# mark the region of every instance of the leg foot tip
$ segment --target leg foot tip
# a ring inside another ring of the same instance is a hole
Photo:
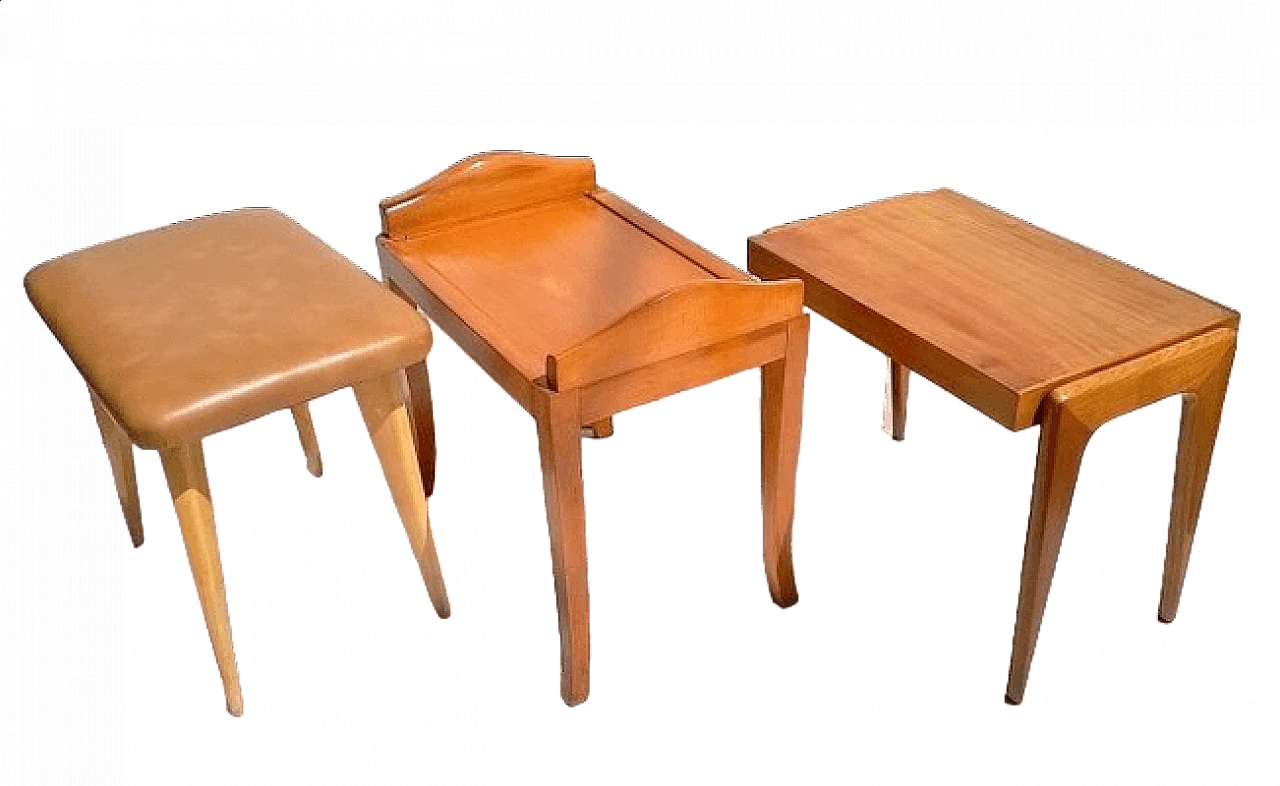
[[[132,544],[135,549],[141,547],[144,543],[144,539],[140,536],[132,540]]]
[[[1004,700],[1007,705],[1014,706],[1019,706],[1022,702],[1022,697],[1015,698],[1010,695],[1006,693]]]
[[[781,596],[773,595],[773,602],[779,607],[785,609],[794,606],[799,600],[797,593],[794,592],[780,597]]]
[[[562,692],[562,699],[568,707],[575,707],[584,703],[588,697],[588,693],[584,691],[579,695],[574,695],[567,692]]]
[[[1174,615],[1166,615],[1161,612],[1158,616],[1158,622],[1165,624],[1171,624],[1174,620]]]
[[[322,477],[323,473],[323,467],[319,465],[312,466],[308,465],[308,470],[310,474],[317,478]]]
[[[234,717],[242,717],[244,710],[242,700],[237,699],[235,700],[229,700],[227,704],[227,712]]]
[[[451,617],[451,607],[447,602],[442,605],[435,605],[435,611],[440,619],[447,619]]]

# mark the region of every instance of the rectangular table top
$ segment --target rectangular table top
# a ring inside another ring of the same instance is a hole
[[[806,305],[1012,429],[1022,429],[1037,422],[1041,399],[1051,390],[1064,383],[1218,327],[1238,325],[1239,313],[948,189],[901,196],[781,226],[749,239],[750,271],[768,279],[799,277],[806,283]]]
[[[626,218],[634,208],[606,192],[599,192],[550,201],[409,238],[386,241],[387,248],[454,313],[463,316],[465,322],[531,381],[545,374],[548,355],[564,350],[608,325],[651,298],[687,281],[749,277],[722,263],[709,270],[707,262],[690,258],[678,244],[653,235]]]

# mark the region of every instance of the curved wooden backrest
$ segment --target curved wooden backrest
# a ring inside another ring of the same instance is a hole
[[[596,188],[594,164],[589,157],[559,157],[519,152],[486,152],[464,159],[416,187],[380,202],[383,233],[392,238],[401,239],[490,215],[506,212],[537,203],[588,193]]]
[[[769,282],[708,279],[684,283],[641,304],[610,325],[593,334],[572,347],[547,358],[547,382],[553,390],[562,392],[782,322],[802,313],[803,285],[798,279]]]

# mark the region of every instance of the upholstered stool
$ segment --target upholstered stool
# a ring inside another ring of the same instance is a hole
[[[312,474],[320,475],[320,458],[305,402],[344,387],[352,387],[435,609],[444,618],[450,610],[433,543],[408,414],[402,394],[402,369],[424,359],[431,342],[429,327],[413,309],[283,214],[269,209],[246,209],[200,218],[109,242],[47,262],[29,272],[24,282],[31,301],[86,380],[128,528],[135,547],[143,540],[131,445],[159,450],[224,687],[228,711],[237,717],[243,710],[201,438],[285,408],[293,409]]]

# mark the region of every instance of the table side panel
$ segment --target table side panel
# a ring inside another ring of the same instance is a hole
[[[789,320],[763,329],[600,381],[581,389],[580,406],[583,423],[590,423],[623,411],[777,360],[785,354]]]
[[[1032,424],[1020,421],[1019,414],[1029,406],[1019,394],[935,347],[926,341],[757,244],[754,238],[748,243],[748,266],[752,273],[766,280],[791,278],[803,280],[805,287],[805,305],[884,354],[890,356],[1008,428],[1016,430]],[[1034,400],[1038,407],[1041,395]]]

